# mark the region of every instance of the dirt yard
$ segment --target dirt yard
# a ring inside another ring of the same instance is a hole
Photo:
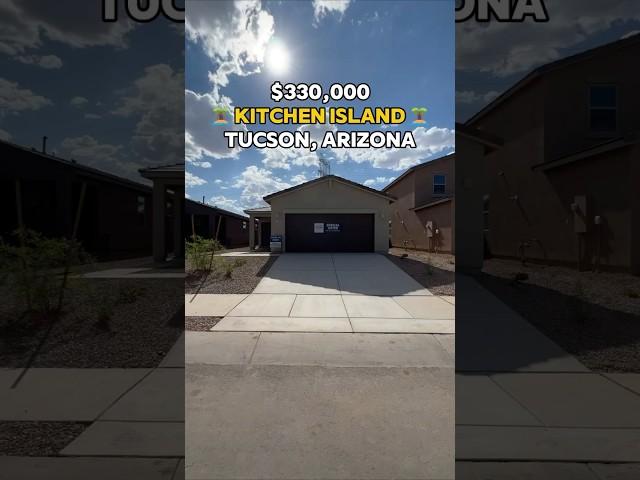
[[[640,277],[622,273],[607,273],[581,272],[565,267],[535,265],[529,264],[523,267],[519,261],[496,259],[484,261],[483,273],[509,280],[514,280],[518,274],[520,283],[534,285],[556,291],[562,294],[580,298],[585,301],[610,309],[640,316]]]
[[[399,248],[391,248],[387,256],[392,262],[411,276],[419,283],[429,290],[435,295],[442,295],[455,296],[455,256],[450,254],[437,254],[421,251],[406,250]]]
[[[522,266],[518,261],[494,260],[485,261],[484,272],[476,277],[479,282],[511,308],[590,369],[601,372],[631,372],[640,373],[640,300],[637,294],[640,290],[640,278],[627,274],[581,272],[566,268],[534,265]]]

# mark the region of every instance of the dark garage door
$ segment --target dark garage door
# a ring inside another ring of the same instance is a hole
[[[374,250],[374,214],[285,214],[285,248],[287,252],[370,252]],[[320,234],[320,223],[324,226]]]

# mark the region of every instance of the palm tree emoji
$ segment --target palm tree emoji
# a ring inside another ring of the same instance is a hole
[[[218,124],[226,124],[227,120],[225,118],[225,114],[229,112],[228,111],[226,107],[214,107],[213,110],[217,117],[215,123]]]
[[[423,117],[425,112],[427,112],[427,109],[423,107],[415,107],[411,109],[413,110],[412,111],[417,117],[415,121],[414,119],[414,123],[425,123],[425,121]]]

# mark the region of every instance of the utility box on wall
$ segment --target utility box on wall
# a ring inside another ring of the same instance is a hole
[[[571,206],[573,213],[574,219],[573,217],[574,229],[575,233],[586,233],[588,229],[587,218],[588,220],[587,211],[587,197],[584,195],[577,195],[574,197],[574,201]]]
[[[427,237],[431,239],[434,235],[434,229],[433,222],[431,221],[427,221],[426,226]]]

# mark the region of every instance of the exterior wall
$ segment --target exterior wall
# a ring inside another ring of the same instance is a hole
[[[285,227],[285,213],[375,213],[374,228],[374,251],[384,252],[388,251],[389,243],[389,200],[375,195],[332,179],[326,181],[312,184],[271,199],[271,235],[282,235],[284,244],[283,248],[286,252]]]
[[[595,263],[598,250],[598,236],[593,221],[593,215],[602,215],[604,222],[600,247],[601,267],[617,269],[632,269],[631,241],[633,232],[638,232],[637,215],[632,212],[633,195],[631,159],[639,153],[636,147],[627,147],[589,158],[585,158],[560,168],[546,171],[531,168],[607,140],[603,135],[595,136],[588,131],[588,86],[593,83],[618,83],[619,135],[640,127],[640,119],[632,114],[639,106],[632,93],[632,85],[637,84],[638,74],[633,65],[615,52],[607,52],[548,73],[524,87],[510,98],[470,125],[501,137],[505,143],[503,147],[485,157],[483,163],[487,181],[485,193],[489,199],[489,217],[488,246],[492,255],[517,258],[521,256],[521,245],[525,244],[526,257],[531,260],[576,266],[578,261],[578,241],[582,252],[581,267],[588,268]],[[571,208],[575,195],[586,195],[588,203],[588,232],[578,240]]]
[[[250,229],[249,218],[241,218],[237,216],[229,214],[225,214],[219,210],[207,205],[192,201],[185,201],[185,237],[188,238],[192,235],[191,218],[191,214],[208,218],[206,231],[200,233],[210,238],[215,238],[218,234],[218,240],[227,248],[235,248],[248,246]],[[218,232],[218,224],[221,218],[223,219]],[[204,223],[202,219],[197,220]]]
[[[449,202],[437,205],[414,212],[420,226],[425,225],[430,221],[433,222],[434,228],[438,230],[437,236],[434,229],[434,235],[430,240],[426,235],[426,231],[422,238],[423,248],[432,251],[451,253],[455,253],[455,238],[454,217],[453,213],[454,209],[454,201]]]
[[[456,233],[455,243],[456,259],[456,271],[478,271],[482,268],[483,258],[483,197],[487,191],[484,160],[485,151],[484,146],[457,133],[456,138],[456,153],[457,185],[455,217]]]
[[[571,64],[550,72],[544,76],[545,132],[546,159],[552,159],[576,151],[581,150],[610,138],[620,137],[626,133],[640,130],[640,117],[636,114],[640,109],[640,98],[637,94],[639,76],[636,63],[628,60],[640,56],[640,43],[636,42],[623,48],[609,50],[604,53],[596,55],[589,59]],[[609,134],[594,133],[589,130],[589,86],[598,85],[616,85],[618,100],[617,131]]]
[[[420,165],[384,191],[398,199],[391,205],[391,242],[393,247],[402,247],[425,250],[432,250],[436,245],[427,236],[426,222],[431,220],[441,233],[436,239],[438,251],[451,253],[455,252],[454,233],[454,216],[453,201],[417,211],[411,209],[455,195],[455,157],[451,155]],[[444,194],[433,194],[433,175],[446,175],[446,186]]]
[[[97,173],[1,142],[0,155],[4,160],[0,165],[1,191],[0,206],[0,234],[5,236],[17,228],[16,180],[20,181],[24,226],[50,237],[69,237],[72,232],[79,201],[82,183],[86,184],[85,196],[78,228],[78,239],[89,252],[99,259],[117,259],[151,254],[152,232],[152,214],[151,187],[119,181]],[[144,198],[144,212],[138,213],[138,197]]]

